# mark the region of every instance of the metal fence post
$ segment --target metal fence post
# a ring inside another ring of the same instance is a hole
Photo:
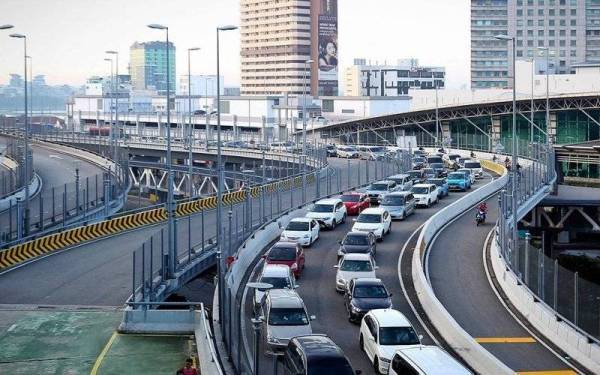
[[[188,265],[191,261],[191,253],[192,249],[191,238],[191,215],[188,215]]]
[[[553,307],[555,311],[557,311],[558,303],[557,299],[558,295],[558,260],[554,260],[553,279]]]
[[[142,274],[141,278],[142,284],[142,301],[146,301],[146,287],[145,268],[145,243],[142,243]]]
[[[44,197],[40,196],[39,201],[39,228],[40,232],[44,230],[44,219],[43,202],[43,198]]]
[[[135,284],[136,276],[135,278],[136,272],[136,251],[133,252],[132,272],[132,302],[134,302],[136,301],[135,294]],[[133,308],[135,309],[135,305]]]
[[[525,251],[525,258],[524,279],[524,283],[529,286],[529,253],[530,247],[531,235],[528,231],[526,234]]]
[[[204,252],[205,246],[205,226],[204,224],[205,220],[204,215],[205,213],[203,208],[201,211],[201,251]]]
[[[351,186],[351,169],[350,160],[351,159],[347,158],[347,188],[349,189]]]
[[[80,168],[76,167],[75,172],[75,190],[76,216],[78,216],[80,212],[80,180],[79,169]]]
[[[228,252],[227,256],[232,256],[233,252],[232,239],[232,217],[233,213],[230,209],[230,211],[228,211],[228,234],[229,238],[228,245]]]
[[[575,272],[574,275],[574,322],[575,326],[578,326],[579,318],[578,320],[579,310],[579,276],[578,272]]]
[[[23,235],[24,230],[23,211],[23,202],[22,198],[17,198],[17,205],[16,203],[17,211],[16,220],[17,232],[17,239],[21,239]]]

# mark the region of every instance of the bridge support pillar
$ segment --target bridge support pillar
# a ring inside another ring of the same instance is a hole
[[[550,112],[549,120],[550,118],[549,124],[548,135],[550,138],[551,143],[556,143],[557,125],[557,117],[556,112]]]
[[[136,114],[136,132],[139,137],[141,137],[143,134],[142,129],[140,127],[140,118],[139,114]]]
[[[100,112],[98,111],[96,111],[96,127],[99,128],[100,126]]]
[[[208,114],[206,117],[205,136],[207,141],[208,140],[212,140],[212,135],[211,122],[211,118]]]
[[[499,143],[501,135],[501,121],[500,117],[495,116],[490,120],[492,121],[491,134],[492,147],[495,148],[495,146]]]
[[[442,139],[442,145],[445,142],[449,144],[448,140],[452,139],[451,138],[450,125],[449,121],[440,121],[440,123],[442,134],[441,133]]]
[[[261,129],[262,141],[264,144],[268,144],[268,136],[266,130],[266,116],[262,116],[261,119]]]
[[[238,135],[239,130],[238,125],[238,119],[237,115],[233,115],[233,140],[236,141],[238,140],[239,134]]]
[[[157,115],[158,134],[158,136],[163,136],[162,116],[162,115],[163,114],[159,112]]]

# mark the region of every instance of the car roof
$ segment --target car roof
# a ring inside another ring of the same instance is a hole
[[[408,327],[412,326],[410,322],[400,311],[392,309],[374,309],[368,313],[375,319],[376,319],[380,327]]]
[[[380,279],[376,278],[355,278],[354,281],[355,285],[382,285],[384,286],[383,282]]]
[[[427,183],[420,183],[422,184],[417,184],[413,185],[413,188],[418,187],[431,187],[432,185],[435,186],[435,184]]]
[[[381,207],[369,207],[362,211],[360,215],[365,214],[383,214],[384,211],[385,213],[385,209]]]
[[[428,178],[427,181],[442,181],[446,179],[447,178],[440,177],[442,178]]]
[[[335,204],[341,201],[339,198],[330,198],[326,199],[322,199],[314,203],[317,204]]]
[[[367,237],[371,234],[368,232],[357,232],[351,231],[346,234],[346,237],[350,236],[361,237]]]
[[[412,192],[408,191],[398,191],[387,194],[386,197],[392,196],[390,197],[399,196],[405,196],[409,194],[412,194]]]
[[[288,277],[289,275],[289,268],[287,265],[273,264],[265,264],[262,272],[262,276],[273,277]]]
[[[397,178],[404,178],[409,177],[409,175],[405,173],[401,173],[403,174],[399,174],[393,175],[387,178],[390,178],[388,179]]]
[[[388,184],[395,183],[394,181],[388,180],[378,180],[380,181],[376,181],[371,184],[380,184],[384,183]]]
[[[346,253],[343,257],[344,260],[371,260],[371,256],[370,254],[356,253],[348,253],[347,255]]]
[[[297,242],[287,241],[277,241],[271,248],[279,247],[278,248],[295,248],[299,245],[298,244]]]
[[[431,346],[419,345],[417,346],[410,346],[405,348],[401,348],[396,351],[398,353],[404,358],[413,364],[413,366],[420,369],[422,373],[441,373],[454,375],[465,374],[473,374],[463,366],[446,352],[437,346]]]
[[[291,220],[289,221],[298,222],[310,222],[315,219],[304,217],[296,217],[298,218],[294,218]]]
[[[272,307],[285,308],[302,308],[304,307],[302,298],[299,296],[295,290],[287,289],[274,289],[269,291],[268,292],[268,298]]]
[[[366,193],[355,191],[349,191],[351,192],[346,192],[340,195],[363,195]]]
[[[313,335],[295,336],[292,340],[296,342],[298,346],[302,348],[303,352],[308,356],[313,357],[343,357],[344,355],[342,351],[328,336],[320,334],[311,334]]]

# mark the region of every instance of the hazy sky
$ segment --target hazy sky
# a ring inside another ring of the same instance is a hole
[[[94,75],[106,75],[110,68],[104,60],[104,50],[116,50],[120,52],[119,71],[126,73],[130,45],[135,41],[164,40],[164,33],[146,28],[147,23],[162,23],[170,27],[170,38],[177,46],[177,75],[185,74],[187,70],[187,47],[202,47],[201,51],[193,53],[192,72],[196,74],[215,74],[215,26],[227,24],[239,24],[239,0],[0,0],[0,24],[13,24],[16,29],[0,31],[0,84],[7,82],[9,73],[23,73],[22,41],[7,37],[11,31],[28,35],[28,52],[33,58],[34,74],[44,74],[49,84],[64,83],[81,86],[87,77]],[[395,63],[397,58],[417,57],[422,65],[441,65],[447,68],[447,86],[456,88],[469,82],[469,0],[339,0],[339,55],[342,68],[351,64],[354,57],[362,57],[372,61]],[[239,36],[237,32],[226,32],[221,39],[221,68],[228,85],[239,84]]]

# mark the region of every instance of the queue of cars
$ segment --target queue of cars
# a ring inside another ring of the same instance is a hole
[[[373,183],[364,191],[351,191],[334,198],[323,199],[314,203],[305,216],[292,219],[281,233],[280,240],[263,255],[264,264],[257,281],[273,285],[268,291],[254,290],[254,311],[262,322],[266,350],[282,354],[284,374],[358,374],[342,351],[328,336],[313,333],[311,322],[316,318],[310,315],[302,299],[295,290],[299,287],[296,281],[301,276],[307,260],[304,247],[308,247],[318,240],[322,229],[332,230],[347,220],[348,215],[355,216],[351,230],[340,240],[337,252],[338,262],[335,266],[335,290],[343,295],[343,301],[348,321],[359,325],[358,344],[378,374],[471,374],[463,366],[440,348],[424,345],[408,319],[393,306],[391,294],[382,280],[377,277],[377,243],[392,231],[392,220],[404,220],[420,206],[431,207],[456,186],[466,191],[478,173],[460,171],[447,173],[442,163],[443,173],[437,165],[431,168],[435,174],[426,177],[421,169],[401,174]],[[432,164],[440,164],[436,157]]]

